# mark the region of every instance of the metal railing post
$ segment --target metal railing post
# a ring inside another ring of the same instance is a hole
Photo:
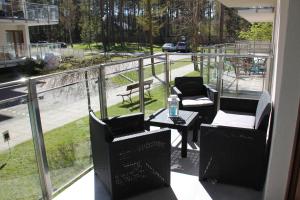
[[[4,65],[6,68],[6,58],[5,47],[3,45],[3,49],[4,59]]]
[[[27,83],[28,91],[28,109],[30,120],[31,127],[34,146],[35,153],[41,186],[42,193],[43,197],[43,199],[48,200],[50,200],[52,196],[52,186],[50,176],[48,163],[47,159],[45,146],[41,122],[40,113],[37,95],[36,84],[36,80],[29,79]]]
[[[203,48],[199,51],[201,52],[200,61],[200,75],[202,78],[204,74],[203,69],[203,68],[204,62],[203,64],[204,61],[202,53],[203,55]]]
[[[139,63],[138,66],[138,70],[139,86],[139,96],[140,108],[140,112],[145,113],[144,98],[144,71],[143,66],[144,68],[143,62],[143,58],[140,58],[138,62]]]
[[[90,94],[89,85],[88,78],[88,74],[86,70],[84,76],[85,74],[85,84],[87,96],[88,110],[89,112],[91,109],[91,105]]]
[[[102,65],[100,65],[98,77],[98,87],[99,97],[100,109],[101,119],[106,119],[108,117],[107,108],[106,88],[105,75],[105,67]]]
[[[215,46],[214,51],[215,55],[216,54],[218,53],[218,49],[217,46]],[[215,63],[217,63],[217,56],[215,56]]]
[[[169,74],[170,70],[169,72],[170,68],[170,62],[169,55],[167,52],[165,55],[166,59],[165,70],[165,80],[166,78],[165,83],[165,107],[167,107],[168,103],[168,98],[170,94],[170,89],[169,91],[170,83]]]
[[[207,68],[207,84],[209,84],[210,80],[210,66],[211,56],[210,55],[211,51],[211,47],[208,48],[208,52],[209,56],[208,54]]]

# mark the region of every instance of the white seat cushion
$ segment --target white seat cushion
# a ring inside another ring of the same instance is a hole
[[[212,102],[209,98],[202,96],[193,96],[191,97],[183,97],[182,99],[182,103],[183,107],[193,107],[206,106],[210,106],[214,104],[213,101]]]
[[[255,120],[255,116],[249,115],[239,114],[235,114],[224,111],[219,110],[217,113],[217,114],[212,123],[212,125],[218,126],[237,127],[241,128],[254,129]]]

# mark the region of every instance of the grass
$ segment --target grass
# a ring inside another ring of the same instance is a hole
[[[51,181],[55,190],[77,175],[83,170],[92,164],[88,120],[87,116],[47,132],[44,135],[47,156],[50,169]],[[10,152],[8,151],[0,152],[0,166],[5,163],[7,164],[0,169],[0,199],[3,200],[17,199],[22,200],[32,200],[39,199],[41,195],[39,179],[32,140],[29,140],[13,147]],[[163,86],[159,86],[151,89],[151,94],[152,98],[145,98],[145,112],[147,116],[160,108],[164,107],[164,93]],[[138,95],[133,98],[133,103],[119,103],[108,108],[109,117],[137,112],[139,112],[139,106]],[[196,75],[197,72],[187,74],[189,76]]]
[[[122,47],[121,44],[117,43],[115,45],[111,46],[110,52],[125,52],[129,53],[140,52],[150,52],[150,48],[147,46],[138,45],[137,43],[125,43],[124,47],[123,45]],[[88,44],[82,43],[76,43],[78,44],[74,44],[73,47],[74,49],[87,50],[103,50],[103,47],[102,43],[91,43],[90,48]],[[156,52],[161,52],[161,45],[153,45],[153,51]]]
[[[73,48],[76,49],[86,50],[90,50],[89,45],[84,43],[76,43],[78,44],[73,44]],[[97,50],[103,48],[101,43],[91,43],[90,47],[91,47],[92,50]]]
[[[120,75],[117,75],[111,78],[112,83],[119,86],[126,85],[131,83],[128,79],[124,78],[124,76],[127,77],[133,81],[136,82],[138,81],[138,75],[137,71],[127,71],[129,72],[125,72]],[[184,59],[182,59],[178,60],[171,65],[172,70],[175,69],[185,66],[192,63],[186,61],[190,61],[189,57]],[[155,67],[155,71],[156,75],[158,75],[164,73],[164,63],[160,63],[162,64],[156,64]],[[144,78],[146,79],[152,77],[152,71],[151,66],[149,66],[144,69]]]

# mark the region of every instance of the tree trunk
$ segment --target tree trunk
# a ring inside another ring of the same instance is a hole
[[[124,31],[124,11],[123,13],[124,9],[124,0],[120,0],[119,15],[120,31],[121,29],[120,33],[121,37],[121,46],[124,47],[125,38]]]
[[[220,22],[219,27],[220,25],[219,34],[219,42],[222,43],[223,43],[224,27],[224,6],[222,3],[220,6]]]
[[[150,55],[153,55],[153,37],[152,33],[153,33],[152,11],[151,4],[151,0],[147,0],[147,8],[149,23],[149,27],[148,36],[150,48]],[[152,75],[155,76],[154,59],[155,58],[151,57],[151,63]]]
[[[199,8],[200,4],[199,0],[195,0],[193,6],[192,11],[193,9],[192,22],[192,50],[193,52],[197,52],[198,43],[200,35],[198,34],[199,30],[199,12]],[[192,56],[193,60],[194,67],[194,71],[199,71],[198,63],[198,59],[197,56]]]
[[[110,28],[110,32],[109,37],[111,37],[111,42],[113,45],[114,47],[115,41],[115,36],[114,25],[115,27],[114,20],[114,0],[109,0],[109,14],[110,22],[108,27]]]
[[[209,2],[209,9],[208,16],[209,14],[208,18],[209,16],[209,28],[208,26],[209,30],[208,37],[208,42],[210,46],[211,44],[211,22],[212,18],[211,14],[212,8],[212,2]]]
[[[72,49],[73,47],[73,42],[72,38],[71,27],[68,28],[69,39]]]

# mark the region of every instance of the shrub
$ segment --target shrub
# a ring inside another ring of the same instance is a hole
[[[29,76],[41,74],[45,66],[45,62],[42,60],[34,60],[31,58],[27,58],[23,64],[19,64],[17,67],[18,72]]]

